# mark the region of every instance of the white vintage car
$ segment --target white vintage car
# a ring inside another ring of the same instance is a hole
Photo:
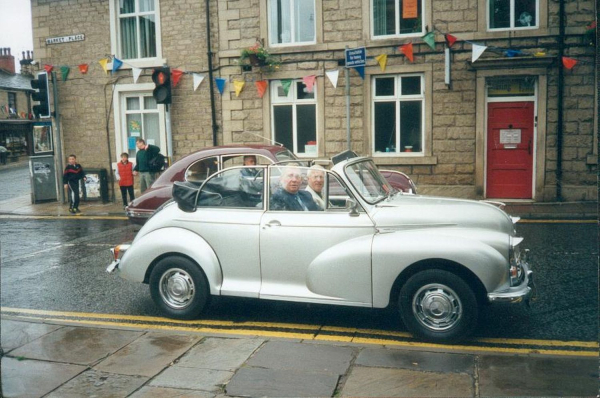
[[[169,203],[152,216],[130,244],[123,244],[112,249],[112,262],[107,269],[129,280],[149,284],[152,298],[166,316],[181,319],[197,318],[212,296],[235,296],[265,299],[378,308],[397,305],[404,324],[414,334],[429,341],[448,342],[467,337],[475,328],[479,311],[486,303],[527,303],[532,293],[533,277],[519,245],[523,239],[515,236],[514,220],[496,206],[482,202],[405,194],[395,191],[381,175],[372,160],[360,156],[343,160],[322,173],[321,207],[306,193],[307,177],[315,170],[290,164],[222,169],[199,186],[177,182],[173,190],[174,202]]]

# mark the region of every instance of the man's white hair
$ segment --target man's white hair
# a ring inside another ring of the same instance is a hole
[[[310,167],[307,173],[307,177],[311,177],[312,174],[316,172],[319,172],[324,173],[326,169],[323,167],[319,165],[314,165]]]

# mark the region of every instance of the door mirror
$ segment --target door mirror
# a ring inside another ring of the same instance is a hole
[[[349,211],[349,215],[352,217],[356,217],[359,216],[358,208],[358,204],[355,200],[351,198],[347,198],[346,201],[346,209],[350,210]]]

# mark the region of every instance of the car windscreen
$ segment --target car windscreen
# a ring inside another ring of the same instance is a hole
[[[356,190],[368,203],[373,204],[377,203],[387,197],[392,190],[393,189],[381,174],[372,160],[366,160],[355,163],[351,163],[345,166],[345,172],[352,185]]]

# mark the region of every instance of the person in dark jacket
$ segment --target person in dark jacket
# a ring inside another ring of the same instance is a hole
[[[80,198],[79,191],[79,181],[82,180],[86,181],[87,179],[84,171],[81,165],[77,163],[76,156],[72,153],[68,158],[68,163],[63,174],[63,183],[65,188],[68,189],[69,197],[69,212],[73,214],[80,212],[79,207]]]
[[[160,153],[160,148],[154,145],[147,144],[143,138],[139,137],[136,140],[136,146],[138,150],[136,154],[136,166],[135,164],[133,175],[140,175],[140,189],[142,193],[152,185],[156,177],[156,173],[150,169],[149,162],[152,159]]]
[[[292,167],[284,168],[280,178],[281,185],[271,197],[270,206],[270,210],[301,211],[317,211],[322,210],[315,202],[309,192],[300,189],[302,181],[302,176],[299,168]]]

